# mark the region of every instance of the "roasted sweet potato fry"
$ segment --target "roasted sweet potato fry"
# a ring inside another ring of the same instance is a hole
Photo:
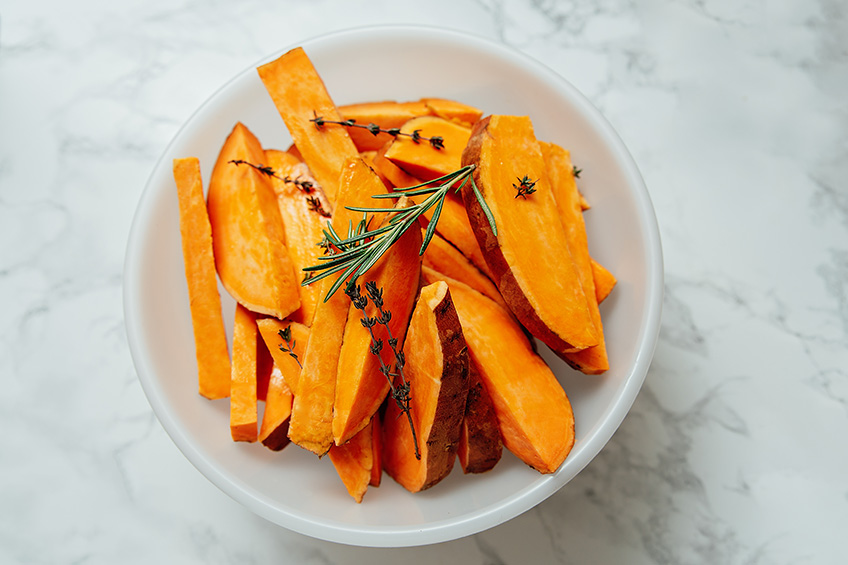
[[[595,298],[595,287],[583,215],[569,152],[556,144],[544,142],[540,144],[552,190],[559,213],[569,250],[581,285],[586,297],[590,315],[598,334],[598,344],[573,353],[566,353],[561,356],[570,366],[587,374],[599,374],[608,370],[609,365],[598,302]]]
[[[173,172],[178,193],[181,239],[194,337],[198,374],[199,393],[210,400],[229,396],[231,372],[227,341],[222,314],[220,295],[218,290],[209,219],[203,192],[199,162],[196,158],[174,159]]]
[[[274,364],[281,372],[289,388],[294,392],[297,388],[301,370],[300,364],[307,346],[310,329],[303,324],[286,320],[282,321],[274,318],[262,318],[257,320],[257,326],[263,341],[273,360]],[[290,333],[292,348],[282,339],[280,332],[287,329]],[[297,361],[291,354],[293,353],[297,356]],[[293,348],[295,351],[285,351]]]
[[[340,122],[341,117],[321,78],[303,49],[298,47],[287,52],[277,59],[258,68],[259,75],[271,97],[304,161],[331,201],[336,201],[339,184],[339,176],[346,161],[358,156],[358,151],[344,126],[327,124],[319,127],[311,120],[318,118]]]
[[[333,445],[329,451],[329,457],[348,492],[357,503],[361,502],[372,479],[373,459],[372,432],[369,424],[352,437],[349,441],[342,445]]]
[[[390,387],[387,378],[380,371],[380,360],[369,352],[371,345],[371,335],[361,322],[362,314],[351,304],[339,357],[333,419],[333,436],[336,445],[342,445],[368,423],[383,401]],[[385,309],[391,312],[389,328],[399,351],[403,346],[408,322],[413,309],[419,281],[421,236],[420,230],[410,229],[391,247],[360,281],[361,286],[372,280],[384,293]],[[379,324],[372,329],[376,338],[382,339],[385,345],[380,355],[386,365],[390,366],[394,364],[393,354],[388,345],[389,336],[385,326]],[[378,315],[378,312],[369,311],[368,316]],[[382,184],[373,172],[375,182]]]
[[[217,270],[223,285],[232,296],[251,311],[269,315],[282,319],[299,308],[300,302],[293,265],[286,248],[281,216],[269,180],[250,166],[234,164],[234,159],[256,164],[264,162],[265,156],[259,140],[240,122],[228,137],[219,155],[211,176],[207,205],[212,232],[212,240]]]
[[[289,433],[290,439],[295,443],[319,455],[324,455],[333,443],[333,410],[339,361],[350,304],[348,297],[342,291],[336,292],[327,302],[323,300],[335,280],[332,276],[317,282],[321,299],[314,315],[309,344],[303,358],[303,368],[295,395]],[[361,213],[348,210],[346,206],[374,206],[373,194],[386,193],[386,188],[373,171],[357,155],[343,167],[338,198],[332,224],[337,233],[346,234],[350,223],[355,224],[362,218]]]
[[[443,148],[435,148],[428,141],[422,140],[417,141],[407,136],[397,136],[384,155],[399,167],[414,177],[427,181],[443,176],[459,169],[463,150],[467,144],[471,131],[468,127],[434,116],[424,116],[409,120],[400,130],[407,135],[418,131],[423,138],[441,137],[443,141]]]
[[[430,111],[426,104],[420,101],[412,102],[378,101],[339,106],[339,111],[344,119],[353,119],[358,124],[367,125],[372,123],[383,129],[400,128],[410,119],[420,116],[428,115]],[[349,128],[349,134],[359,151],[376,150],[395,138],[387,133],[372,134],[369,130],[360,128]]]
[[[431,114],[447,120],[459,123],[470,128],[482,117],[482,111],[475,107],[452,100],[440,98],[424,98],[420,101],[424,103]]]
[[[256,384],[257,366],[257,346],[258,332],[254,314],[238,303],[235,312],[235,317],[233,333],[233,348],[230,405],[230,420],[231,436],[234,441],[243,441],[252,442],[256,441],[258,432],[257,425],[258,420]]]
[[[468,389],[468,354],[461,325],[445,282],[435,282],[422,289],[410,323],[407,345],[404,349],[407,363],[405,372],[410,386],[412,400],[410,413],[415,428],[420,459],[416,458],[414,437],[407,418],[394,402],[388,402],[384,427],[384,470],[408,491],[416,492],[432,487],[449,474],[453,466],[461,430]]]
[[[589,309],[588,300],[570,252],[552,193],[543,158],[529,118],[495,115],[477,122],[463,157],[463,165],[475,164],[474,180],[492,212],[498,230],[496,236],[469,183],[464,186],[463,195],[471,225],[502,296],[520,322],[532,333],[559,355],[597,345],[600,339]],[[520,197],[520,188],[526,184],[524,197]]]
[[[591,259],[591,264],[595,286],[596,299],[599,304],[605,300],[610,293],[617,282],[616,277],[609,271],[594,259]]]
[[[298,281],[304,277],[303,268],[316,264],[323,251],[317,244],[323,237],[323,230],[332,208],[320,188],[314,181],[305,165],[292,154],[276,150],[265,151],[267,165],[273,168],[276,174],[271,180],[282,220],[286,243]],[[317,285],[298,285],[301,307],[288,318],[311,326],[317,304],[324,297],[319,297],[319,289]],[[289,183],[282,179],[289,179]]]
[[[526,336],[510,314],[488,298],[458,281],[448,281],[452,298],[460,320],[470,355],[492,400],[504,445],[525,463],[542,473],[554,473],[565,459],[574,444],[574,417],[568,397],[549,367],[533,350]],[[422,277],[429,284],[445,277],[423,266]]]

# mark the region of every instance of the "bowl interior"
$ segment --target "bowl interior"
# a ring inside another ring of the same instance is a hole
[[[574,162],[584,171],[579,185],[592,206],[586,217],[591,254],[618,277],[618,286],[601,307],[612,368],[604,376],[592,377],[576,373],[541,346],[541,351],[565,387],[576,413],[576,447],[557,473],[543,477],[507,453],[492,473],[465,477],[457,466],[448,478],[429,491],[411,496],[386,476],[381,487],[369,489],[362,504],[353,503],[329,463],[293,446],[275,454],[258,444],[233,443],[228,433],[228,401],[207,401],[197,394],[193,339],[180,244],[176,193],[171,174],[172,157],[198,156],[206,183],[223,140],[238,120],[248,126],[266,147],[287,148],[291,139],[255,71],[256,64],[221,88],[189,119],[155,166],[136,213],[127,250],[124,301],[130,347],[142,386],[165,429],[188,458],[213,483],[258,514],[285,527],[318,538],[357,545],[400,546],[440,542],[481,531],[513,517],[540,502],[570,480],[600,451],[629,409],[646,375],[658,331],[662,282],[661,253],[656,223],[645,187],[629,154],[605,120],[572,86],[539,63],[499,45],[449,31],[415,27],[375,28],[333,34],[302,43],[338,104],[372,100],[413,100],[426,96],[452,98],[480,107],[486,113],[530,115],[538,137],[570,148]],[[231,326],[235,303],[221,288],[225,318]]]

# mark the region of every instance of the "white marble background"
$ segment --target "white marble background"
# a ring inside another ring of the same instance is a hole
[[[848,558],[848,94],[848,8],[843,1],[617,0],[576,1],[500,0],[217,2],[152,0],[0,1],[0,513],[0,563],[434,563],[496,564],[515,563],[842,563]],[[667,283],[661,339],[643,391],[609,446],[573,482],[539,507],[495,529],[455,542],[405,550],[353,548],[302,537],[260,519],[217,490],[188,463],[158,424],[138,384],[126,343],[121,302],[122,262],[132,214],[153,163],[184,120],[222,83],[270,51],[323,32],[366,24],[402,22],[442,25],[501,40],[560,71],[589,97],[617,128],[640,166],[657,209],[664,246]]]

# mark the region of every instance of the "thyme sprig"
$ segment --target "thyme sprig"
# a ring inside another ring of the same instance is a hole
[[[342,120],[340,121],[328,120],[314,113],[314,117],[310,121],[316,124],[316,127],[320,128],[326,124],[333,124],[348,127],[354,127],[368,130],[374,137],[380,133],[387,133],[393,137],[404,136],[410,137],[413,142],[417,144],[422,141],[426,141],[435,149],[444,149],[444,139],[440,136],[425,137],[420,134],[421,129],[417,129],[410,133],[402,132],[400,128],[382,128],[373,122],[368,124],[359,124],[353,119]]]
[[[279,330],[278,334],[285,343],[287,345],[280,344],[279,349],[284,352],[289,354],[297,363],[301,369],[303,368],[298,356],[293,352],[296,345],[296,340],[292,341],[291,331],[291,327],[289,324],[285,329]]]
[[[331,255],[318,258],[319,264],[304,268],[307,275],[302,284],[311,284],[333,274],[339,275],[323,300],[327,300],[348,280],[348,288],[352,288],[359,277],[366,273],[407,230],[417,225],[420,217],[433,208],[433,213],[423,237],[419,255],[424,254],[434,234],[446,197],[451,190],[459,192],[466,183],[470,182],[474,194],[487,218],[493,233],[497,236],[497,227],[491,211],[473,180],[474,165],[468,165],[448,174],[428,182],[383,194],[373,195],[373,198],[399,198],[403,196],[427,196],[422,202],[401,209],[389,208],[346,207],[352,211],[359,211],[365,214],[392,213],[391,217],[383,226],[373,229],[365,229],[354,235],[344,239],[339,238],[328,221],[328,230],[324,230],[324,236],[337,251]]]
[[[574,165],[573,166],[572,173],[575,178],[579,179],[582,172],[582,169],[576,167],[578,166]]]
[[[384,309],[383,289],[378,287],[375,281],[366,281],[365,286],[367,297],[362,295],[359,285],[347,285],[345,292],[351,300],[355,308],[361,311],[363,316],[360,321],[363,327],[367,329],[371,338],[370,353],[378,357],[380,364],[380,371],[388,380],[390,387],[390,394],[397,406],[406,416],[411,430],[416,459],[421,459],[416,432],[410,411],[411,405],[411,389],[410,384],[405,378],[403,370],[405,366],[405,357],[403,352],[397,349],[398,339],[393,336],[389,323],[392,317],[391,311]],[[390,367],[384,361],[381,354],[384,344],[383,339],[375,336],[374,327],[378,324],[384,326],[388,337],[388,343],[394,355],[396,372],[392,372]],[[368,316],[366,310],[369,298],[378,311],[378,315]],[[397,377],[399,382],[394,382]]]
[[[515,198],[521,197],[526,200],[527,196],[536,192],[535,186],[537,181],[531,181],[527,175],[525,175],[521,178],[516,177],[520,184],[517,185],[513,183],[513,186],[517,191]]]
[[[230,160],[229,163],[237,165],[247,165],[267,176],[275,178],[285,183],[293,184],[300,190],[306,194],[312,194],[315,188],[313,183],[307,180],[303,180],[299,178],[292,178],[288,175],[282,176],[276,172],[272,167],[265,165],[252,163],[244,160],[237,159],[235,160]]]

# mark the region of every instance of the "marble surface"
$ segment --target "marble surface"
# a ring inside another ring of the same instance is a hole
[[[705,0],[666,2],[502,0],[218,2],[0,1],[0,430],[0,563],[469,563],[838,563],[848,558],[848,141],[848,51],[848,12],[841,1],[785,2]],[[182,123],[222,83],[269,52],[327,31],[378,23],[417,23],[445,26],[505,42],[551,66],[582,90],[617,129],[639,164],[657,211],[665,252],[666,289],[661,337],[645,386],[621,428],[594,461],[559,493],[517,519],[472,537],[432,546],[392,551],[349,547],[296,535],[259,518],[221,493],[188,463],[162,429],[139,386],[127,347],[121,300],[124,250],[134,209],[156,159]]]

